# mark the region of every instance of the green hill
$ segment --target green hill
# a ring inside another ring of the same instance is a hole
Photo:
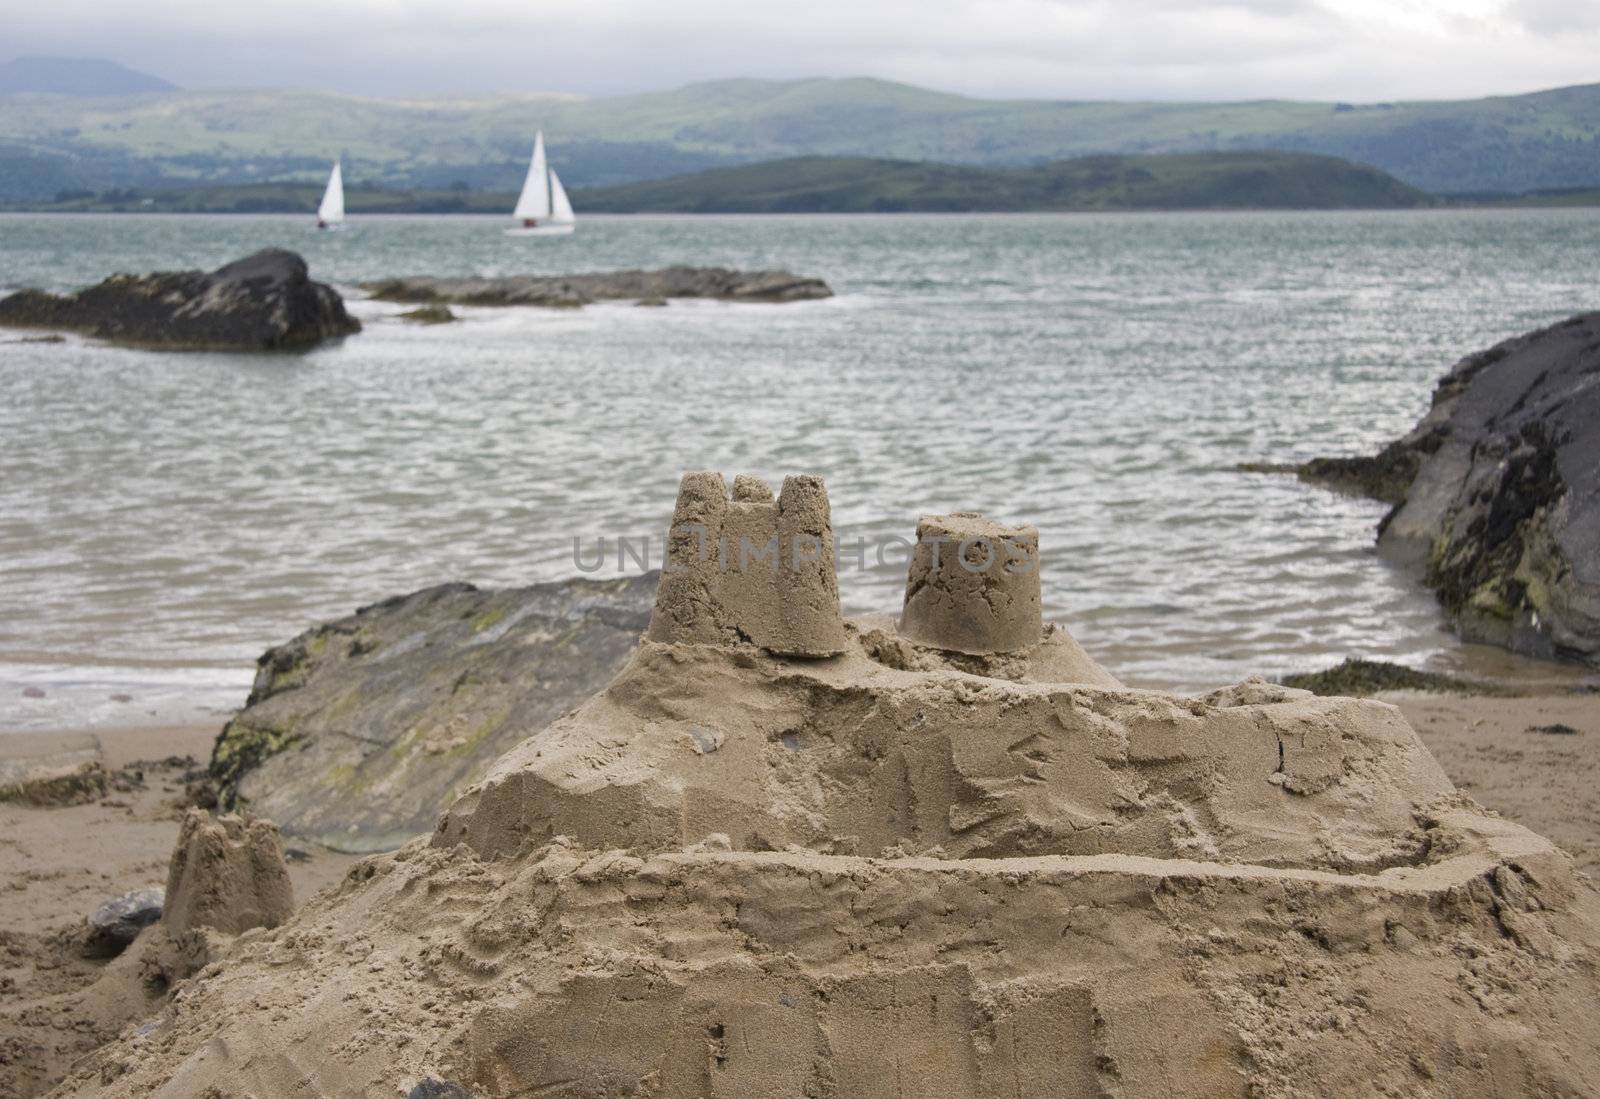
[[[574,203],[585,211],[706,213],[1110,210],[1260,208],[1394,208],[1430,204],[1431,197],[1380,171],[1331,157],[1277,152],[1245,152],[1083,157],[1026,168],[988,168],[868,158],[803,157],[574,193]]]
[[[1195,103],[980,100],[871,79],[719,81],[658,93],[595,99],[553,95],[444,100],[387,100],[293,91],[178,91],[111,97],[23,94],[0,97],[0,199],[38,201],[60,192],[176,184],[316,180],[334,155],[346,154],[353,176],[392,188],[440,188],[459,181],[476,190],[514,190],[520,182],[534,129],[545,129],[555,164],[571,186],[602,186],[795,156],[876,157],[954,164],[1021,167],[1082,155],[1274,149],[1325,154],[1377,166],[1415,187],[1435,193],[1508,193],[1600,186],[1600,85],[1475,100],[1357,105],[1282,101]]]

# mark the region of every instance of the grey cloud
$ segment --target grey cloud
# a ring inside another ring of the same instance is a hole
[[[1591,31],[1598,0],[1511,0],[1513,11],[1496,20],[1445,20],[1446,28],[1432,35],[1396,33],[1379,15],[1382,3],[1353,8],[1343,0],[981,0],[809,0],[805,6],[756,6],[731,0],[680,0],[669,6],[646,0],[460,0],[445,6],[416,0],[276,0],[270,8],[186,0],[149,0],[136,10],[92,0],[59,0],[15,11],[8,19],[8,48],[19,52],[107,56],[189,86],[309,87],[379,95],[553,91],[605,94],[650,90],[714,78],[871,75],[988,97],[1224,99],[1274,97],[1363,100],[1509,93],[1593,78],[1600,38]],[[1549,36],[1539,39],[1512,26],[1512,18]]]
[[[1577,32],[1590,32],[1600,29],[1600,4],[1589,0],[1514,0],[1506,9],[1507,16],[1534,32],[1543,35],[1559,35]]]

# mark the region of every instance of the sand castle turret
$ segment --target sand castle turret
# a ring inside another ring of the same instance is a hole
[[[701,471],[682,477],[663,571],[648,636],[652,641],[726,645],[749,643],[781,656],[825,657],[845,651],[847,640],[838,595],[829,500],[820,476],[787,476],[776,500],[766,482],[749,475],[736,476],[731,500],[721,473]]]
[[[1033,526],[1008,527],[971,511],[948,514],[922,517],[917,528],[917,544],[911,559],[899,634],[924,645],[975,655],[997,654],[1027,649],[1041,642],[1039,535]]]

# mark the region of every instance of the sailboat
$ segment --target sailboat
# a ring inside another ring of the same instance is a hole
[[[317,227],[321,230],[327,230],[343,228],[345,216],[345,210],[341,161],[335,161],[317,213]]]
[[[506,230],[507,235],[554,235],[572,233],[575,228],[575,216],[565,190],[555,171],[547,165],[543,135],[541,130],[536,136],[529,170],[513,214],[519,224]]]

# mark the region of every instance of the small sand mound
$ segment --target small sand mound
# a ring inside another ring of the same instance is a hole
[[[706,530],[763,537],[827,531],[821,481],[792,479],[777,500],[758,481],[685,477],[655,624],[628,665],[602,694],[512,750],[444,815],[435,834],[366,863],[275,931],[251,933],[179,994],[156,1028],[105,1047],[65,1085],[63,1095],[380,1096],[452,1083],[477,1096],[953,1097],[1586,1095],[1600,1090],[1596,895],[1557,849],[1458,794],[1393,707],[1249,682],[1194,699],[1124,688],[1038,613],[1037,574],[982,571],[1038,558],[1036,534],[962,514],[923,522],[942,538],[1017,537],[1022,556],[966,551],[939,563],[914,554],[903,619],[842,620],[829,555],[736,577]]]

